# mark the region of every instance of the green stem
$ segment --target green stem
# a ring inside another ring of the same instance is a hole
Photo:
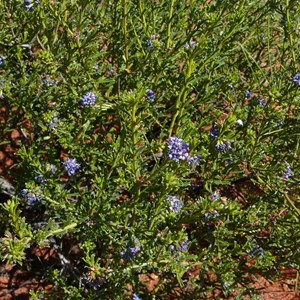
[[[193,58],[190,58],[187,63],[187,70],[185,78],[185,83],[180,92],[176,100],[175,107],[176,112],[175,113],[172,118],[171,123],[169,130],[169,137],[172,136],[172,135],[177,117],[179,121],[179,123],[184,111],[185,102],[188,92],[188,87],[190,76],[191,78],[193,63]]]
[[[127,0],[123,0],[123,21],[122,19],[123,27],[123,32],[124,38],[125,52],[124,54],[125,56],[126,70],[129,71],[129,67],[128,58],[129,57],[128,52],[128,47],[127,30]]]
[[[291,25],[289,9],[289,0],[286,0],[285,7],[286,5],[286,18],[287,30],[288,38],[290,46],[290,51],[292,55],[293,64],[293,68],[295,69],[297,64],[297,62],[295,54],[293,47],[294,43],[292,34],[291,33]]]
[[[171,44],[171,38],[170,40],[171,30],[171,21],[173,14],[174,8],[174,4],[175,0],[171,0],[171,2],[169,10],[168,22],[167,33],[167,37],[166,48],[169,49]]]

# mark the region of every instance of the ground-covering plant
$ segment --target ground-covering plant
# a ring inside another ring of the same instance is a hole
[[[44,0],[38,1],[0,0],[0,102],[7,119],[1,123],[3,145],[11,142],[7,137],[13,129],[22,133],[16,163],[10,172],[16,194],[1,203],[1,223],[0,258],[4,263],[23,264],[35,245],[55,248],[57,263],[43,269],[43,276],[54,284],[53,293],[46,296],[52,299],[94,299],[208,299],[210,291],[219,289],[222,297],[233,295],[239,300],[245,295],[255,295],[250,285],[254,274],[260,274],[274,278],[282,266],[299,269],[299,167],[300,97],[299,40],[299,1],[225,0],[208,1],[194,0],[124,0],[106,1]],[[62,246],[66,240],[71,241],[79,250],[75,257]],[[32,291],[31,300],[43,296],[43,291]],[[152,286],[142,278],[157,278]]]

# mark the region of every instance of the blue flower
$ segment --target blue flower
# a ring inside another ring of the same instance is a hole
[[[90,92],[87,93],[87,94],[80,99],[80,104],[83,106],[91,106],[95,105],[96,99],[96,97],[94,93]]]
[[[30,190],[25,188],[21,190],[21,194],[23,198],[25,198],[28,202],[28,204],[32,205],[42,200],[42,197],[39,191],[37,190]]]
[[[247,90],[245,93],[245,97],[249,99],[250,97],[251,99],[252,93],[251,92]]]
[[[286,168],[282,175],[283,178],[285,179],[289,179],[292,175],[292,169],[290,165],[291,164],[287,164]]]
[[[146,41],[147,47],[148,45],[149,50],[153,50],[154,48],[153,44],[153,40],[149,39]]]
[[[204,214],[205,217],[209,219],[215,217],[219,217],[220,215],[220,213],[215,209],[212,211],[210,211]]]
[[[47,180],[44,176],[45,175],[41,174],[35,177],[35,179],[36,183],[40,184],[44,184],[48,181]]]
[[[134,240],[135,246],[133,247],[129,247],[124,250],[126,251],[122,251],[120,254],[123,259],[128,260],[132,260],[140,251],[141,244],[140,243],[138,239],[139,238],[135,238]]]
[[[210,200],[213,202],[217,200],[221,197],[220,193],[217,191],[213,191],[215,192],[211,192],[210,195]]]
[[[3,66],[4,64],[3,60],[0,56],[0,66]]]
[[[209,139],[212,140],[216,139],[218,137],[219,133],[219,129],[215,126],[213,126],[210,131],[209,135]]]
[[[187,159],[189,156],[189,151],[188,144],[187,144],[181,139],[177,137],[172,137],[166,140],[169,147],[168,148],[169,150],[167,154],[167,158],[174,161],[178,162],[181,160],[187,160]]]
[[[49,79],[49,76],[43,75],[41,77],[42,82],[47,86],[49,87],[54,85],[58,83],[56,82],[58,81]]]
[[[65,169],[68,174],[68,176],[70,176],[74,174],[79,170],[80,166],[80,164],[75,160],[77,159],[67,159],[64,163],[63,165]]]
[[[250,251],[249,250],[248,255],[254,256],[255,255],[258,253],[259,253],[261,258],[265,257],[264,256],[264,250],[260,247],[259,247],[256,245],[254,245]]]
[[[140,298],[138,294],[134,293],[136,294],[133,294],[133,300],[142,300],[142,298]]]
[[[291,78],[292,82],[296,83],[296,85],[297,83],[299,87],[300,85],[300,73],[296,73],[292,78],[292,80]]]
[[[189,50],[195,49],[198,45],[198,43],[196,42],[192,39],[184,45],[184,49],[188,51]]]
[[[282,120],[278,120],[276,124],[276,126],[280,126],[284,124],[284,121]]]
[[[170,245],[169,247],[169,251],[172,252],[173,255],[178,256],[183,252],[187,252],[188,250],[188,241],[182,241],[181,243],[177,243],[176,247],[175,245]]]
[[[180,200],[177,196],[168,196],[167,195],[166,200],[170,202],[170,210],[176,213],[177,214],[179,213],[183,206],[182,202]]]
[[[147,91],[147,99],[151,101],[154,101],[155,99],[155,95],[153,91],[154,90],[148,89],[147,89],[146,93]]]
[[[56,116],[52,116],[51,120],[50,122],[46,122],[46,126],[52,129],[55,128],[58,122],[58,118]]]
[[[52,175],[56,175],[57,171],[57,167],[55,165],[51,164],[47,164],[46,167],[46,171],[50,173]]]
[[[225,153],[228,152],[232,149],[231,146],[231,142],[227,141],[223,141],[225,142],[219,142],[215,145],[215,149],[218,153],[219,152]]]
[[[258,105],[262,107],[266,107],[267,105],[267,104],[264,100],[260,99],[258,99]]]
[[[183,252],[187,252],[188,248],[188,242],[186,241],[181,242],[177,247],[177,250]]]
[[[24,8],[28,11],[30,12],[34,11],[34,6],[38,5],[39,3],[40,2],[36,1],[33,3],[32,4],[30,0],[24,0]]]
[[[188,156],[187,158],[187,162],[188,166],[192,167],[196,167],[199,163],[201,159],[201,156],[199,154],[195,154],[192,156]]]

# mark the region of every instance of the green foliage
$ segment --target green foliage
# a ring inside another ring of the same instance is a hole
[[[1,204],[1,219],[0,259],[5,262],[23,264],[34,246],[54,247],[58,263],[46,268],[45,276],[55,286],[53,294],[59,293],[61,299],[129,299],[136,292],[144,299],[165,299],[178,292],[181,299],[207,299],[207,292],[220,288],[223,298],[238,292],[237,298],[252,292],[249,274],[260,274],[273,279],[280,266],[299,268],[299,250],[297,244],[300,238],[299,217],[299,103],[300,95],[299,84],[290,80],[299,70],[299,1],[254,1],[149,0],[95,1],[47,0],[31,3],[32,9],[26,9],[22,1],[0,1],[0,6],[6,8],[0,11],[0,92],[5,121],[0,124],[3,134],[2,146],[10,143],[8,135],[14,128],[23,133],[16,155],[17,161],[10,173],[17,191],[15,197]],[[200,154],[200,164],[172,160],[169,155],[168,138],[177,136],[189,145],[189,157]],[[73,258],[63,244],[71,240],[78,248],[80,253]],[[150,291],[142,278],[153,274],[159,279]],[[84,105],[82,100],[89,91],[95,95],[95,105]],[[183,206],[180,211],[173,211],[168,196],[175,197]],[[69,174],[66,166],[69,158],[80,165]],[[42,297],[44,292],[31,291],[31,299]],[[212,138],[211,130],[215,128],[217,132]]]

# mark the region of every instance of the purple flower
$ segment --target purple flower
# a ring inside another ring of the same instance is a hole
[[[178,162],[181,160],[187,160],[187,159],[189,156],[189,151],[188,144],[187,144],[181,139],[177,137],[172,137],[166,140],[169,147],[168,148],[169,150],[167,154],[167,158],[174,161]]]
[[[296,73],[292,78],[292,80],[291,78],[292,82],[296,83],[296,85],[297,83],[299,87],[300,85],[300,73]]]
[[[21,196],[27,200],[29,205],[32,205],[42,200],[42,197],[38,190],[30,190],[25,188],[21,190]]]
[[[154,101],[155,99],[155,95],[153,91],[154,90],[148,89],[147,89],[146,93],[147,91],[147,99],[151,101]]]
[[[210,141],[211,140],[213,140],[217,138],[219,134],[219,129],[215,126],[214,125],[210,131],[209,136]]]
[[[170,210],[176,213],[177,214],[179,213],[183,206],[182,202],[180,200],[177,196],[168,196],[167,195],[166,200],[170,202]]]
[[[128,260],[132,260],[140,251],[141,244],[140,243],[138,239],[139,238],[135,238],[134,240],[135,246],[133,247],[129,247],[124,250],[126,251],[122,251],[120,254],[123,259]]]
[[[219,152],[225,153],[228,152],[232,149],[231,146],[231,142],[227,141],[223,141],[225,142],[219,142],[215,145],[215,149],[218,153]]]
[[[68,174],[68,176],[70,176],[74,174],[79,170],[80,166],[80,164],[75,160],[77,159],[67,159],[64,163],[63,165],[65,169]]]
[[[0,56],[0,66],[3,66],[4,63],[2,58]]]
[[[192,167],[196,167],[199,164],[201,157],[199,154],[195,154],[192,156],[188,156],[187,158],[187,162],[188,166]]]
[[[292,175],[292,170],[290,164],[287,164],[286,168],[283,174],[282,175],[283,178],[285,179],[289,179]]]
[[[83,106],[91,106],[95,105],[96,99],[96,97],[94,93],[90,92],[87,93],[87,94],[80,99],[80,104]]]

